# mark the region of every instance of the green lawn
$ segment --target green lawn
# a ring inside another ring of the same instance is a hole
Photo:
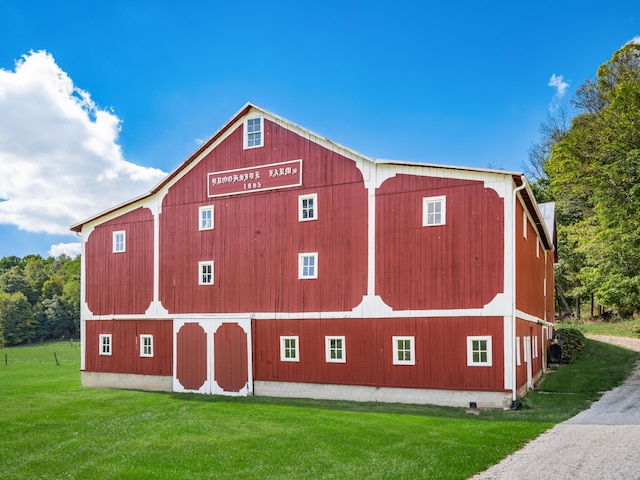
[[[608,335],[636,338],[640,338],[640,319],[626,319],[628,320],[610,321],[612,322],[592,321],[574,322],[566,321],[559,323],[557,327],[571,327],[579,329],[585,334]]]
[[[310,478],[399,479],[432,478],[465,479],[495,463],[553,425],[587,407],[600,393],[620,383],[630,371],[637,357],[636,353],[590,340],[580,362],[554,371],[529,398],[532,408],[516,412],[482,410],[478,416],[465,413],[463,409],[409,405],[279,399],[254,397],[244,398],[79,388],[79,344],[64,343],[0,349],[0,477],[4,479],[69,478],[131,479],[264,478]]]

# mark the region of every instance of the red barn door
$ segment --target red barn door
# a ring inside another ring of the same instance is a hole
[[[235,395],[244,396],[252,394],[251,335],[251,323],[249,318],[234,320],[202,319],[186,320],[174,320],[174,337],[175,345],[173,390],[179,392],[195,392],[207,394]]]

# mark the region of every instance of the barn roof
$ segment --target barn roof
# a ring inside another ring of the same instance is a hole
[[[346,153],[350,156],[360,158],[375,164],[382,164],[423,167],[474,172],[493,173],[512,176],[516,186],[525,185],[526,187],[521,193],[523,199],[534,220],[535,225],[547,249],[553,249],[552,241],[541,214],[537,207],[530,187],[523,173],[502,170],[429,163],[376,159],[366,156],[291,122],[252,103],[248,102],[182,163],[147,193],[115,206],[71,226],[70,229],[75,232],[80,232],[84,225],[116,211],[122,208],[145,199],[157,193],[164,187],[170,183],[194,162],[198,161],[202,154],[229,131],[240,119],[253,110],[259,112],[269,119],[316,142],[325,144],[338,151]]]

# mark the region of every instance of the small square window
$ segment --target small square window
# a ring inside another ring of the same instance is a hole
[[[330,337],[325,337],[326,347],[326,361],[332,363],[346,363],[346,355],[345,336]]]
[[[204,206],[199,208],[199,231],[206,230],[210,230],[214,228],[214,206]]]
[[[467,339],[467,366],[492,366],[492,336],[469,336]]]
[[[204,262],[199,262],[199,285],[214,285],[214,261],[206,261]]]
[[[318,218],[317,211],[317,194],[312,194],[306,195],[299,196],[299,222],[306,221],[315,220]]]
[[[140,357],[154,357],[153,350],[153,335],[145,334],[140,334]]]
[[[109,356],[112,354],[112,334],[99,334],[99,354]]]
[[[442,196],[437,197],[427,197],[423,198],[423,226],[432,226],[445,225],[446,221],[446,197]]]
[[[318,253],[299,253],[299,279],[314,279],[318,278],[318,267],[317,263],[318,259]]]
[[[117,231],[113,233],[113,253],[120,253],[125,252],[126,248],[126,231]]]
[[[299,362],[299,348],[298,343],[299,341],[298,336],[281,336],[280,339],[281,353],[280,357],[282,361],[295,362]]]
[[[392,336],[393,348],[393,365],[415,365],[415,351],[414,336]]]
[[[259,147],[263,147],[263,117],[256,117],[254,118],[250,118],[245,121],[244,128],[245,135],[244,136],[244,148],[246,149]]]

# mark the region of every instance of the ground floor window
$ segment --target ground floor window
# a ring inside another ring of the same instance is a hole
[[[393,365],[415,365],[415,344],[413,336],[392,336],[393,348]]]
[[[153,335],[146,334],[142,334],[140,337],[140,357],[153,357]]]
[[[100,350],[99,351],[100,355],[112,355],[112,334],[100,334],[99,337]]]
[[[298,336],[280,336],[281,350],[281,361],[299,362],[299,341]]]
[[[467,339],[467,366],[492,366],[491,344],[492,336],[469,336]]]
[[[346,355],[345,336],[332,337],[328,336],[325,337],[326,347],[326,361],[332,363],[346,363]]]

